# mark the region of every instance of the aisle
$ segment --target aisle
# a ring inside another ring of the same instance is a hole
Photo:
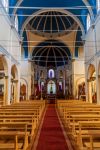
[[[36,150],[68,150],[68,147],[64,137],[62,129],[58,118],[57,115],[56,111],[55,106],[54,104],[49,104],[49,105],[46,112],[43,123],[39,138],[37,148]]]

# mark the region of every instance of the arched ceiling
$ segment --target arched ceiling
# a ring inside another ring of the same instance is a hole
[[[48,37],[52,38],[51,37],[64,35],[70,33],[73,29],[77,28],[77,24],[73,18],[69,16],[68,17],[65,13],[58,11],[60,10],[51,10],[43,12],[32,18],[29,22],[27,26],[27,30],[28,29],[34,33],[44,36]]]
[[[71,55],[69,50],[67,46],[58,41],[57,40],[54,44],[54,41],[50,39],[57,39],[55,38],[57,37],[52,35],[57,35],[57,36],[68,33],[69,33],[71,29],[73,31],[74,29],[76,33],[75,42],[76,42],[75,47],[76,51],[82,44],[82,35],[84,38],[84,35],[86,31],[86,22],[87,14],[90,14],[91,18],[92,19],[93,19],[95,14],[96,14],[96,0],[33,0],[10,0],[10,15],[14,16],[14,15],[18,14],[19,28],[19,33],[23,36],[23,40],[24,40],[22,45],[25,51],[25,55],[29,56],[28,55],[28,29],[30,33],[31,32],[34,31],[40,35],[45,36],[48,40],[48,42],[43,42],[38,45],[34,50],[32,56],[37,56],[31,58],[37,63],[42,66],[48,66],[51,64],[54,66],[59,66],[67,64],[68,60],[68,59]],[[56,16],[59,15],[59,17]],[[77,27],[74,26],[76,25]]]
[[[71,54],[69,48],[61,42],[59,41],[53,40],[49,40],[47,41],[42,42],[34,49],[33,50],[32,57],[32,61],[36,63],[36,64],[41,66],[48,67],[52,66],[54,67],[63,66],[69,63],[69,60],[71,60]]]
[[[41,0],[35,0],[37,1],[29,0],[10,0],[10,6],[13,6],[11,7],[10,8],[10,14],[15,13],[17,13],[19,16],[19,28],[21,29],[24,23],[28,17],[34,13],[35,13],[39,10],[47,8],[57,8],[66,10],[71,13],[79,19],[84,28],[86,27],[86,17],[87,13],[90,13],[93,18],[93,15],[96,11],[96,7],[95,9],[96,4],[96,0],[74,0],[76,1],[70,0],[43,0],[45,1]]]

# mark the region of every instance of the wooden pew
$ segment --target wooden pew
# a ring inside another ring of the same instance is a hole
[[[67,128],[67,132],[70,136],[74,137],[75,140],[80,149],[83,150],[83,148],[87,149],[94,150],[94,148],[99,148],[98,150],[100,149],[100,143],[99,145],[100,139],[100,105],[87,103],[88,102],[81,102],[74,100],[76,101],[72,100],[74,101],[66,101],[68,102],[63,101],[63,102],[61,101],[57,103],[57,108],[59,115],[61,119],[64,124],[66,130],[66,126]],[[97,138],[99,138],[99,142],[97,141],[96,143],[95,140],[93,140]],[[81,128],[83,129],[80,129],[80,122],[82,126]],[[82,128],[83,126],[84,128],[84,129]],[[86,129],[85,127],[86,125]],[[69,132],[68,130],[69,128]],[[97,133],[99,134],[96,134]],[[85,144],[85,147],[84,146]]]
[[[83,144],[85,143],[85,146],[86,144],[91,146],[91,144],[93,148],[93,141],[94,137],[97,138],[95,137],[99,137],[99,139],[98,143],[100,143],[100,121],[82,121],[84,122],[79,122],[79,130],[77,130],[77,135],[78,139],[77,137],[77,143],[81,143],[79,144],[80,148],[83,148]],[[87,142],[87,139],[89,139],[89,142]],[[84,143],[83,141],[84,139]]]
[[[28,133],[26,132],[27,133],[23,132],[19,131],[21,132],[13,131],[0,131],[0,142],[1,140],[0,145],[0,150],[6,150],[4,149],[10,150],[14,150],[25,149],[26,150],[28,146],[27,143],[28,145],[27,141],[28,142],[26,138],[27,135],[28,137]],[[8,142],[8,138],[10,141],[11,142]],[[18,140],[23,140],[21,142]]]
[[[6,149],[7,147],[11,150],[17,150],[21,149],[26,150],[28,146],[29,142],[31,142],[31,140],[34,135],[35,131],[37,128],[39,124],[39,121],[42,115],[43,111],[45,107],[45,102],[41,101],[40,103],[35,101],[33,102],[27,102],[17,103],[10,106],[4,106],[0,108],[0,135],[2,135],[2,138],[0,139],[0,149]],[[5,142],[5,141],[9,140],[8,141],[10,142]],[[20,142],[20,141],[24,141],[25,142]],[[4,142],[5,143],[2,143],[2,141]]]

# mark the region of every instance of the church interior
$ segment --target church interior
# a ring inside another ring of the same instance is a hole
[[[99,44],[100,36],[100,0],[56,0],[39,0],[35,1],[31,0],[0,0],[0,150],[79,150],[100,150],[100,94],[100,48]]]

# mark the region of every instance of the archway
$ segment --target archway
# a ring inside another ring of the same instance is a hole
[[[11,68],[11,103],[13,103],[17,102],[18,98],[18,71],[16,65],[13,65]]]
[[[7,83],[8,77],[8,67],[7,62],[4,56],[2,55],[0,55],[0,105],[5,105],[7,103],[8,97],[8,90],[7,85],[8,87]]]
[[[97,103],[97,95],[96,82],[96,77],[95,66],[91,64],[89,67],[88,72],[88,98],[91,103]]]

